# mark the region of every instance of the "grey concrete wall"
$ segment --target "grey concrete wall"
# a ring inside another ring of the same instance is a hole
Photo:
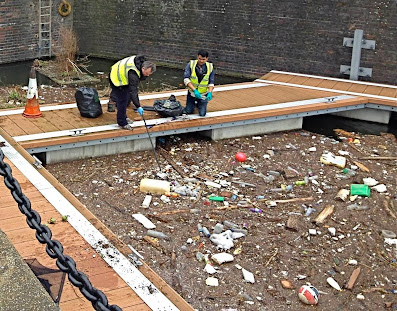
[[[9,63],[26,60],[34,59],[38,57],[39,49],[39,1],[9,0],[8,1],[0,0],[0,64],[5,63]],[[57,11],[61,0],[52,0],[52,8],[51,12],[52,18],[52,41],[54,45],[58,41],[60,26],[72,27],[73,23],[73,10],[69,16],[65,17],[60,16]],[[73,1],[69,0],[68,1],[73,4]],[[43,3],[48,1],[43,0]]]

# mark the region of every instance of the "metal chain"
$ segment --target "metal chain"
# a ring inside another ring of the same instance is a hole
[[[6,186],[10,191],[13,197],[17,203],[20,210],[26,217],[26,220],[29,227],[36,230],[36,237],[39,242],[46,245],[46,252],[51,258],[56,259],[56,266],[62,271],[68,273],[68,278],[73,285],[79,288],[81,292],[92,304],[95,310],[102,311],[123,311],[118,305],[109,305],[106,295],[101,291],[93,287],[87,276],[82,272],[77,270],[75,261],[70,257],[63,254],[63,246],[59,241],[51,239],[52,233],[48,227],[41,224],[41,218],[38,212],[32,209],[30,200],[23,194],[19,183],[12,175],[12,170],[10,166],[4,162],[4,153],[0,148],[0,175],[4,177],[4,182]]]

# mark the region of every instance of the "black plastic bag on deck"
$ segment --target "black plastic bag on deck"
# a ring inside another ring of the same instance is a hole
[[[81,87],[76,91],[75,95],[77,106],[81,115],[81,116],[89,118],[95,118],[99,116],[103,113],[97,90],[93,88],[87,87]]]
[[[173,117],[182,115],[184,108],[180,103],[181,102],[177,101],[174,95],[171,95],[168,99],[164,100],[155,100],[153,106],[156,112],[158,112],[161,116],[166,117]]]

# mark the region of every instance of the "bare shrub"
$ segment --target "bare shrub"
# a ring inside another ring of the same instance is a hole
[[[75,63],[77,51],[78,51],[78,46],[77,44],[78,40],[76,35],[72,29],[65,26],[61,26],[59,32],[59,36],[57,44],[54,48],[54,53],[56,57],[56,62],[60,69],[63,73],[63,75],[70,76],[70,72],[80,72]]]

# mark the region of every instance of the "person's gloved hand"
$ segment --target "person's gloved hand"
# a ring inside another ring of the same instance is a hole
[[[213,100],[212,99],[212,92],[208,92],[206,97],[207,101]]]
[[[141,115],[139,116],[143,116],[144,112],[143,108],[141,107],[140,106],[137,110],[137,112]]]
[[[202,97],[198,90],[196,89],[195,88],[194,93],[195,97],[198,99],[202,99]]]

